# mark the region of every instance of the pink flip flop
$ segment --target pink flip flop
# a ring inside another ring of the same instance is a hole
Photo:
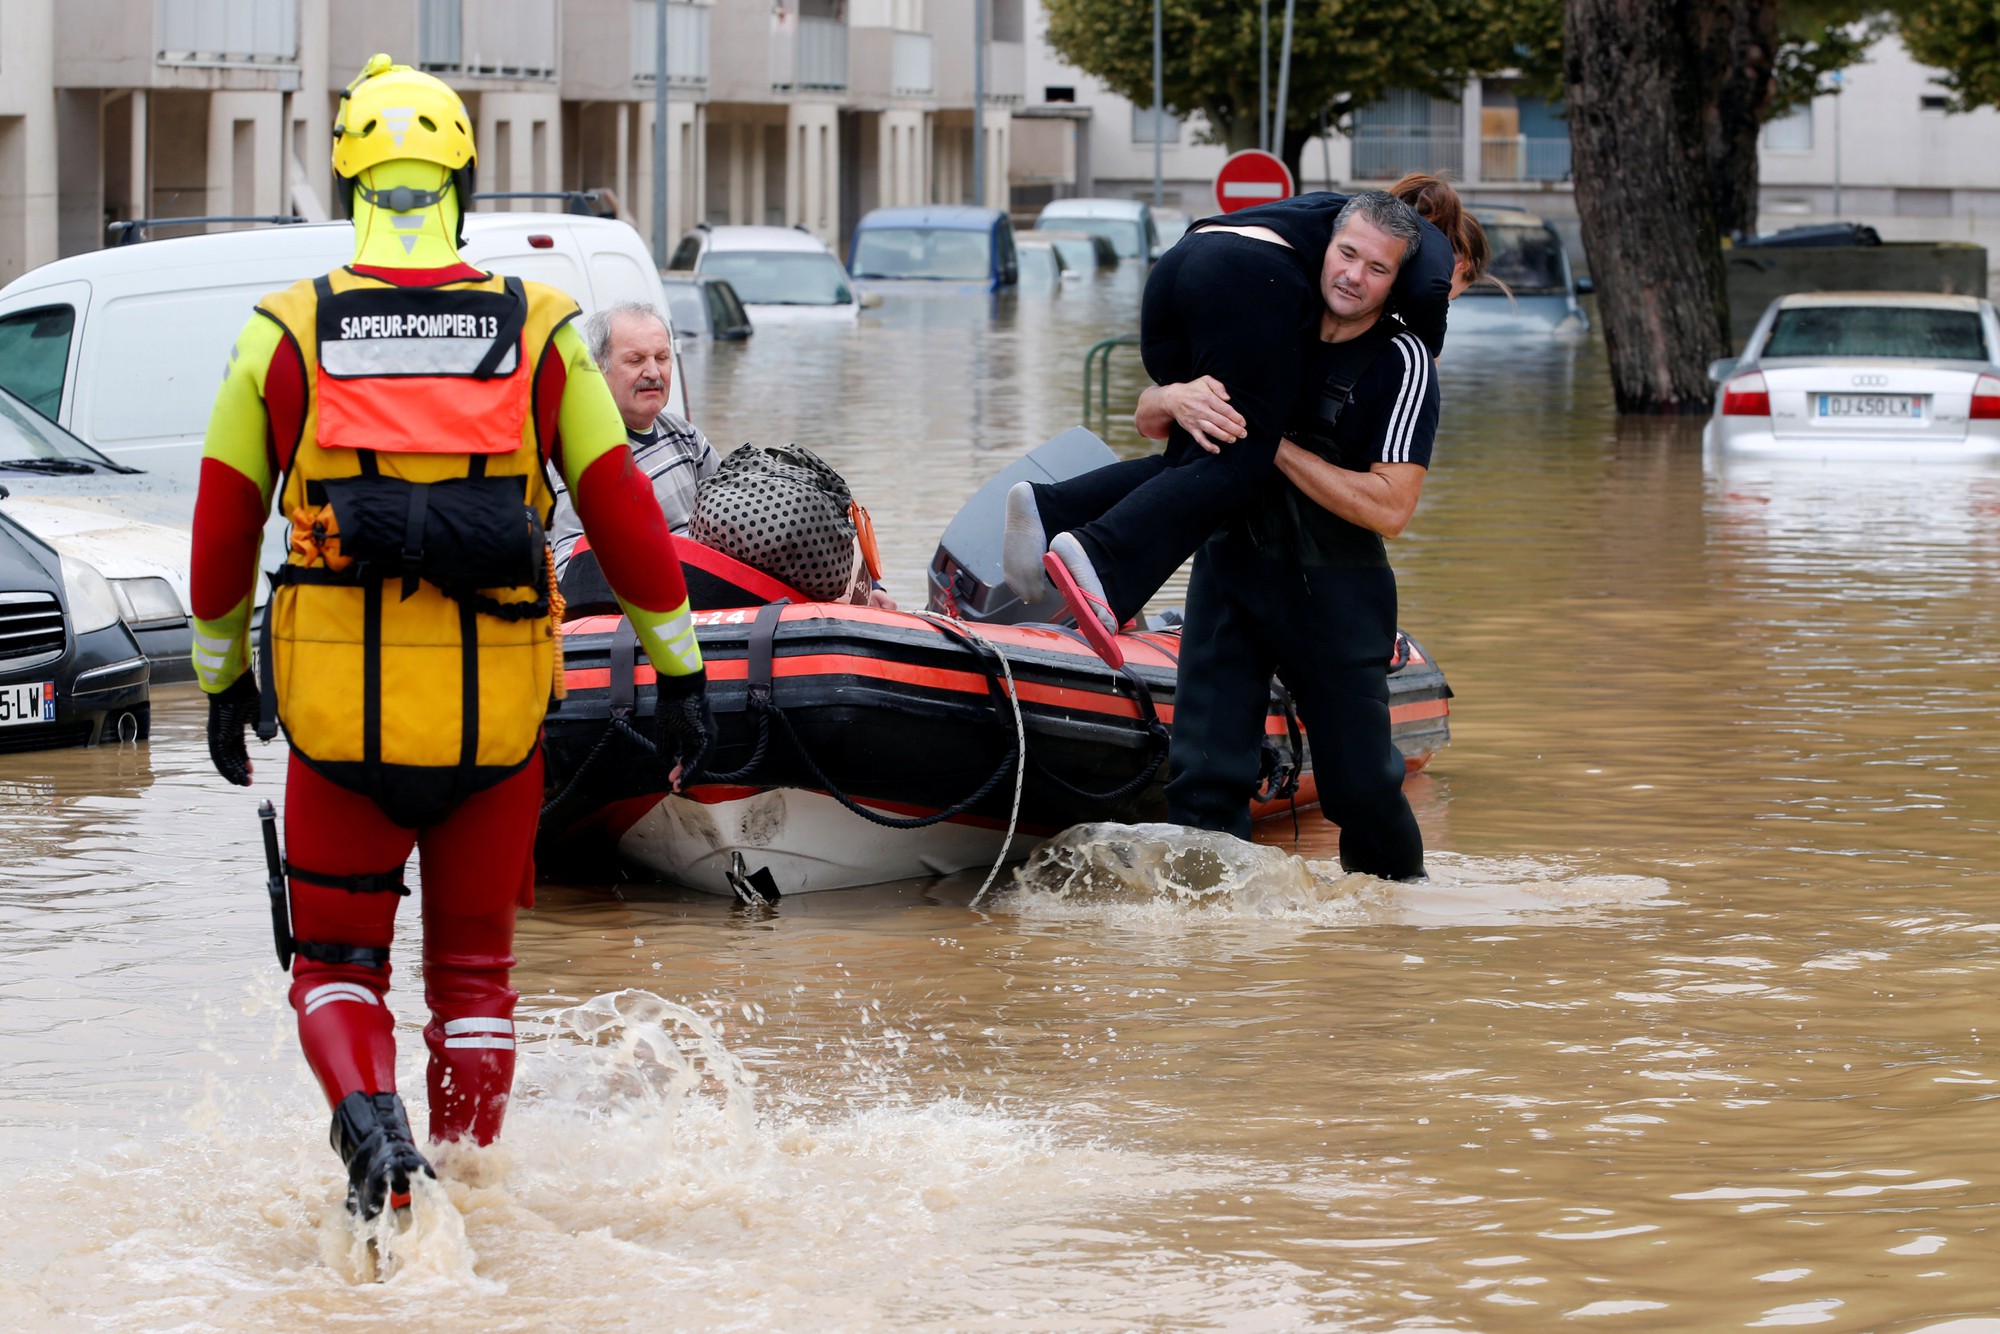
[[[1113,669],[1124,665],[1124,655],[1113,634],[1105,628],[1099,609],[1108,617],[1111,613],[1108,603],[1082,589],[1064,561],[1053,550],[1043,555],[1043,568],[1062,597],[1080,632],[1096,653]]]

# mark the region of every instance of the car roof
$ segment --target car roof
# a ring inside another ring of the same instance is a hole
[[[720,275],[689,270],[661,270],[660,276],[663,283],[672,286],[694,286],[727,285],[728,279]]]
[[[1042,209],[1040,216],[1060,216],[1137,219],[1147,207],[1144,201],[1112,198],[1074,198],[1053,201]]]
[[[1546,227],[1547,223],[1545,219],[1523,207],[1512,205],[1495,205],[1481,204],[1469,210],[1482,224],[1533,227]]]
[[[1840,306],[1912,307],[1977,312],[1989,304],[1983,299],[1973,296],[1918,292],[1859,291],[1855,292],[1817,292],[1788,294],[1779,298],[1776,304],[1782,309]]]
[[[129,285],[135,290],[186,287],[185,270],[210,266],[235,270],[267,264],[296,268],[305,260],[312,261],[301,273],[343,264],[352,256],[353,234],[351,222],[341,221],[276,225],[234,231],[165,238],[115,246],[58,259],[29,271],[0,291],[25,291],[79,279],[106,279],[123,275],[153,275],[157,281],[148,283],[143,276]],[[570,214],[521,212],[474,213],[465,218],[468,248],[487,236],[529,232],[628,226],[615,220]]]
[[[708,251],[793,251],[830,254],[829,248],[816,235],[797,228],[762,225],[723,225],[704,228]]]
[[[966,205],[932,205],[924,206],[878,208],[862,216],[856,230],[893,227],[929,227],[937,229],[983,231],[990,229],[1004,214],[997,209]]]

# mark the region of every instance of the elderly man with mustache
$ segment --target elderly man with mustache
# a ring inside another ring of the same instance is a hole
[[[701,482],[718,471],[719,455],[697,427],[666,409],[673,372],[673,342],[666,322],[655,306],[630,302],[594,313],[583,323],[584,338],[605,379],[624,422],[634,463],[648,477],[671,532],[686,536]],[[583,529],[567,491],[559,489],[550,535],[558,577],[565,571]]]

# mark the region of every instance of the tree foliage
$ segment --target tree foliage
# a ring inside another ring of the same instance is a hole
[[[1912,56],[1921,63],[1943,69],[1944,76],[1936,81],[1951,95],[1950,110],[1962,112],[1985,106],[2000,106],[2000,7],[1991,0],[1906,0],[1898,5],[1901,34]]]
[[[1525,64],[1552,65],[1560,52],[1560,0],[1296,0],[1283,153],[1296,172],[1299,148],[1325,125],[1342,126],[1356,109],[1377,100],[1393,89],[1409,89],[1455,99],[1468,78]],[[1259,78],[1259,11],[1246,0],[1165,0],[1163,8],[1163,101],[1176,115],[1203,114],[1212,140],[1236,148],[1256,146]],[[1095,76],[1139,106],[1152,101],[1152,6],[1144,0],[1045,0],[1048,43],[1061,58]],[[1281,49],[1283,0],[1271,0],[1269,96],[1275,104]]]

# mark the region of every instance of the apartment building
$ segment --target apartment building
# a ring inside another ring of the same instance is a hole
[[[475,121],[483,193],[609,189],[621,214],[650,237],[658,6],[651,0],[294,0],[7,0],[0,4],[0,283],[43,261],[106,244],[117,221],[180,216],[339,216],[327,154],[340,91],[371,53],[382,51],[442,76],[461,92]],[[970,200],[975,132],[985,136],[986,199],[1006,202],[1012,113],[1023,104],[1026,0],[986,0],[985,103],[974,115],[975,0],[672,0],[667,6],[667,208],[670,240],[697,222],[802,225],[837,245],[863,210],[879,205]]]

